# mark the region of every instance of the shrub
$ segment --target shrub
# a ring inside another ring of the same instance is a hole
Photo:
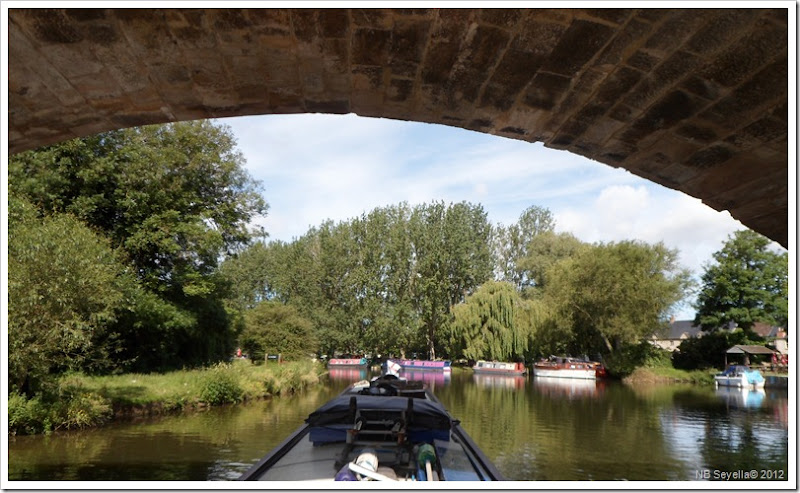
[[[11,435],[22,434],[33,434],[50,431],[52,427],[49,417],[49,413],[39,397],[28,399],[23,395],[13,391],[8,397],[8,420],[9,432]]]
[[[200,396],[200,400],[211,405],[215,405],[229,403],[235,403],[241,401],[244,393],[235,376],[227,365],[220,364],[209,371],[206,376]]]
[[[619,377],[625,377],[631,375],[638,367],[657,368],[672,367],[669,352],[657,347],[646,341],[642,341],[637,344],[628,344],[605,358],[605,365],[610,374]]]

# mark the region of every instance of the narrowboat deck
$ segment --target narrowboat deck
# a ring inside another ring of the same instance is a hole
[[[356,383],[311,414],[303,425],[242,476],[239,480],[276,481],[342,481],[365,480],[398,481],[474,481],[503,480],[501,475],[465,432],[421,382],[398,379]]]

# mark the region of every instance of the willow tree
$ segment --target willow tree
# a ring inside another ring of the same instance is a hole
[[[512,284],[507,282],[489,281],[481,286],[461,304],[454,307],[450,335],[453,351],[473,360],[485,359],[494,360],[522,360],[527,351],[532,328],[526,304]]]
[[[632,241],[624,241],[618,243],[600,244],[582,250],[576,255],[555,265],[549,274],[546,295],[557,316],[556,321],[564,333],[564,338],[569,339],[571,352],[578,354],[609,354],[627,344],[634,343],[651,334],[663,325],[671,308],[682,299],[690,282],[689,272],[677,264],[677,251],[666,248],[662,243],[653,245]]]

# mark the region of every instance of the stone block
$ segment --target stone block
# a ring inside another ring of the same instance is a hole
[[[514,103],[517,96],[533,78],[537,72],[538,68],[546,59],[543,55],[527,52],[508,50],[494,70],[480,101],[480,107],[493,106],[502,111],[508,110]]]
[[[572,77],[582,69],[612,37],[615,29],[606,25],[582,20],[575,20],[562,36],[544,66],[544,70],[563,76]]]
[[[306,99],[305,103],[305,107],[308,112],[315,113],[346,114],[350,112],[350,104],[348,100],[328,101],[319,101]]]
[[[714,144],[695,153],[686,160],[686,165],[699,169],[709,169],[718,166],[732,158],[734,155],[732,148],[726,145],[718,144]]]
[[[787,33],[785,28],[766,25],[760,25],[756,25],[755,30],[737,41],[726,49],[705,69],[699,74],[703,77],[725,87],[735,87],[743,81],[751,77],[752,72],[763,66],[766,61],[773,60],[777,57],[785,57],[787,42]]]
[[[307,43],[313,42],[318,37],[317,22],[317,11],[310,9],[294,9],[291,14],[291,24],[293,27],[294,34],[299,41]]]
[[[713,11],[709,9],[675,9],[670,11],[663,21],[645,43],[644,46],[648,50],[665,54],[671,53],[677,48],[681,47],[691,34],[707,22]]]
[[[404,79],[392,78],[388,87],[386,96],[389,101],[396,102],[402,102],[408,100],[412,94],[414,86],[414,80],[410,79]]]
[[[593,9],[585,9],[586,15],[618,25],[624,24],[635,12],[633,9],[609,8],[603,9]]]
[[[392,12],[388,9],[350,9],[350,15],[354,25],[358,27],[362,27],[374,29],[383,29],[387,30],[392,27],[394,20]]]
[[[734,8],[730,9],[720,9],[709,13],[709,17],[705,25],[696,30],[687,41],[683,48],[688,51],[698,54],[707,55],[720,51],[727,47],[731,41],[740,36],[742,32],[749,30],[749,26],[757,19],[758,11],[754,9],[747,9]]]
[[[757,117],[761,117],[760,110],[766,107],[767,112],[780,100],[784,99],[787,91],[788,71],[787,58],[783,58],[766,66],[752,77],[700,115],[701,117],[726,128],[734,129],[754,113]]]
[[[711,81],[695,75],[690,75],[683,80],[680,85],[680,88],[697,96],[710,100],[714,100],[718,98],[722,91],[722,88],[715,83]]]
[[[552,110],[561,99],[569,87],[572,79],[571,78],[545,72],[539,72],[533,79],[525,94],[523,101],[528,106],[545,110]]]
[[[715,141],[720,137],[714,129],[707,125],[699,124],[691,122],[688,122],[681,125],[675,129],[674,133],[679,136],[691,142],[695,142],[701,144],[708,144]]]
[[[422,61],[424,55],[428,37],[433,23],[427,19],[415,20],[399,21],[395,23],[394,28],[391,32],[389,47],[390,60],[400,60],[418,63]]]
[[[459,54],[459,46],[454,43],[437,43],[429,46],[422,69],[421,75],[423,84],[444,84],[449,78],[450,72]]]
[[[347,36],[350,24],[348,11],[343,9],[321,9],[318,14],[321,33],[322,36],[328,38],[343,38]]]
[[[360,28],[355,30],[352,39],[351,55],[353,64],[358,65],[372,65],[379,66],[384,64],[387,60],[390,35],[390,31]]]
[[[481,9],[479,16],[480,21],[483,22],[507,29],[513,29],[518,22],[525,17],[529,10],[525,9],[504,8],[490,9]]]
[[[626,60],[627,64],[643,72],[648,72],[654,68],[661,60],[661,59],[643,50],[638,50]]]
[[[614,35],[610,43],[602,50],[595,63],[600,65],[605,64],[611,64],[616,65],[632,53],[638,53],[641,51],[636,49],[651,31],[652,25],[636,19],[633,19]],[[636,61],[633,63],[627,62],[633,66]]]

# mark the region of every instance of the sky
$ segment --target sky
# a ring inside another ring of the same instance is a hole
[[[513,225],[525,209],[534,205],[549,209],[555,218],[556,232],[569,232],[586,243],[640,240],[651,244],[659,242],[678,250],[681,265],[691,270],[696,279],[733,232],[746,228],[726,212],[717,211],[703,204],[700,200],[640,178],[631,173],[563,151],[545,148],[541,143],[531,143],[440,125],[343,115],[305,114],[226,118],[217,121],[231,127],[252,177],[262,183],[264,197],[270,205],[268,215],[256,222],[267,230],[270,240],[290,241],[326,220],[345,221],[380,207],[406,202],[412,205],[441,201],[448,204],[464,201],[482,205],[491,224]],[[679,321],[694,318],[691,298],[673,313]]]

